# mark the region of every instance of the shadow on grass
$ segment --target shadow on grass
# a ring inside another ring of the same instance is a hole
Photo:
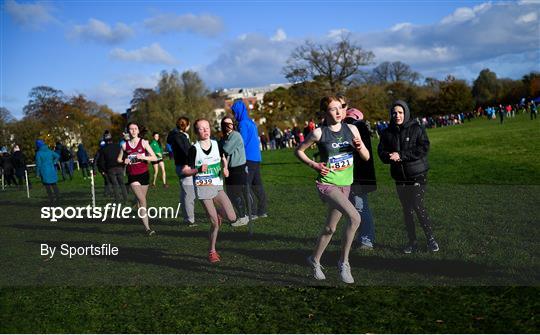
[[[408,273],[414,273],[431,276],[443,276],[451,278],[480,278],[494,276],[500,278],[511,278],[501,272],[502,269],[493,268],[477,263],[459,260],[453,260],[401,258],[388,258],[377,256],[362,256],[351,253],[350,261],[355,268],[360,268],[377,271],[386,271]],[[249,249],[229,248],[229,250],[242,255],[269,262],[275,262],[290,265],[306,264],[306,258],[311,252],[311,250],[292,249]],[[339,257],[339,251],[327,250],[323,256],[322,263],[329,264],[337,264]]]
[[[205,255],[191,255],[179,253],[167,253],[161,249],[151,248],[145,248],[127,247],[115,245],[119,250],[119,254],[115,256],[88,256],[95,259],[125,263],[136,263],[146,265],[153,265],[162,266],[177,270],[200,273],[204,273],[209,276],[208,281],[197,283],[203,286],[208,285],[220,284],[229,285],[238,285],[237,279],[244,279],[253,280],[262,285],[306,285],[306,277],[296,275],[284,272],[264,271],[242,267],[227,265],[227,258],[223,256],[229,253],[228,250],[223,253],[221,262],[214,264],[209,263]],[[41,244],[47,244],[51,247],[56,247],[58,251],[64,242],[71,247],[86,247],[91,245],[98,246],[102,243],[94,241],[43,241],[29,240],[28,243]],[[137,274],[139,278],[144,278],[144,271],[153,271],[155,270],[142,268]],[[133,285],[134,283],[127,281],[120,283],[109,283],[112,285]],[[180,282],[175,284],[188,284],[193,285],[193,282]],[[143,283],[161,285],[165,283]],[[166,283],[167,285],[176,283]]]

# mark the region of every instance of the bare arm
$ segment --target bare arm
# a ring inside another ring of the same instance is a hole
[[[318,163],[312,160],[305,154],[305,150],[315,143],[319,141],[322,133],[320,128],[317,128],[308,135],[304,142],[301,143],[295,150],[295,154],[298,159],[324,176],[330,171],[325,162]]]
[[[353,143],[354,148],[356,149],[359,155],[364,161],[368,161],[370,157],[369,151],[362,141],[360,134],[356,126],[352,125],[347,125],[350,129],[352,132],[354,136]]]
[[[148,152],[149,156],[147,156],[144,154],[138,154],[136,159],[149,161],[151,162],[159,160],[158,159],[153,150],[149,144],[149,142],[145,140],[141,140],[143,141],[143,146],[147,152]]]
[[[121,145],[121,149],[117,158],[117,162],[120,163],[129,164],[129,160],[127,157],[124,161],[123,158],[124,153],[126,146],[125,142],[124,144]]]

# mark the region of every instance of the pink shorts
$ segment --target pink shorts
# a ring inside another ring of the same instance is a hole
[[[343,193],[348,200],[351,189],[351,186],[339,186],[327,184],[316,182],[316,186],[319,193],[319,196],[323,202],[326,202],[327,198],[326,200],[327,195],[336,190]]]

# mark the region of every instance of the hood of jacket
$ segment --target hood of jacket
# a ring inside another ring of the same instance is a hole
[[[38,152],[42,152],[49,151],[50,149],[47,144],[43,143],[38,149]]]
[[[394,126],[397,126],[395,119],[393,115],[393,111],[395,106],[400,106],[403,108],[404,112],[404,119],[403,126],[407,126],[410,121],[411,121],[411,117],[409,108],[406,102],[402,100],[396,100],[392,105],[390,109],[390,124]]]
[[[240,122],[249,119],[248,112],[246,106],[243,101],[240,100],[235,102],[234,103],[231,108],[237,121]]]

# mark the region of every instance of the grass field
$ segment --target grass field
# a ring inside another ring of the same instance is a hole
[[[297,162],[291,150],[264,152],[262,171],[268,197],[269,217],[254,222],[254,235],[249,238],[246,228],[223,227],[217,242],[223,261],[213,266],[206,261],[208,223],[199,205],[196,212],[199,227],[189,228],[172,219],[151,220],[158,235],[147,238],[138,220],[62,220],[55,222],[39,219],[45,196],[42,186],[35,180],[30,201],[22,193],[11,188],[0,194],[2,263],[0,331],[5,332],[539,332],[538,321],[534,310],[539,310],[538,287],[540,281],[539,232],[540,159],[535,153],[540,137],[540,125],[521,116],[506,121],[502,126],[493,121],[477,120],[460,126],[429,130],[431,143],[429,184],[427,202],[441,248],[438,254],[423,253],[405,256],[398,252],[405,239],[400,208],[387,167],[376,161],[379,190],[370,196],[376,230],[377,248],[370,252],[353,251],[350,261],[357,284],[347,288],[339,282],[335,266],[338,256],[340,231],[321,260],[329,279],[322,283],[311,280],[305,260],[324,221],[325,209],[314,189],[314,172]],[[109,243],[120,248],[120,255],[113,257],[48,258],[39,254],[40,243],[82,245]],[[77,173],[75,180],[59,183],[64,206],[84,206],[90,203],[89,183]],[[170,160],[167,169],[172,188],[149,190],[149,206],[176,206],[179,201],[175,178]],[[98,204],[105,205],[101,180],[97,179]]]

